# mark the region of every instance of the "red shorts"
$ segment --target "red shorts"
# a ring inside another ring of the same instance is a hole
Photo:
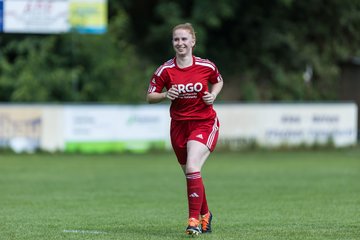
[[[210,151],[213,151],[216,145],[219,133],[219,122],[216,116],[215,119],[209,120],[185,120],[183,121],[171,120],[170,134],[172,146],[174,150],[177,157],[178,161],[181,165],[185,165],[187,160],[187,142],[191,140],[195,140],[202,143],[207,146]]]

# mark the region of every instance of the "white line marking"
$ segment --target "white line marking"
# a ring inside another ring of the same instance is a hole
[[[64,233],[74,233],[89,234],[107,234],[107,232],[100,231],[94,230],[63,230]]]

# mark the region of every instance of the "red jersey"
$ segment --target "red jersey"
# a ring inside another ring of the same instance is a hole
[[[174,85],[177,86],[179,93],[179,97],[172,101],[170,108],[170,117],[175,120],[190,120],[213,119],[216,115],[212,105],[206,105],[202,98],[205,91],[209,91],[208,86],[209,83],[213,84],[222,81],[222,78],[215,64],[208,60],[197,57],[193,57],[193,63],[191,66],[184,68],[179,68],[176,63],[176,57],[166,62],[157,69],[153,75],[149,85],[148,93],[156,92],[157,93],[161,93],[164,87],[168,90]]]

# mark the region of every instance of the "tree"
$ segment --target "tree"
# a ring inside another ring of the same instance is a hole
[[[158,1],[158,5],[148,8],[148,16],[154,16],[146,21],[140,30],[135,27],[134,39],[142,39],[135,43],[141,48],[144,55],[156,62],[161,62],[173,55],[170,45],[171,27],[176,24],[184,22],[192,22],[197,31],[197,41],[196,54],[205,55],[216,62],[224,76],[226,82],[222,98],[230,100],[261,100],[265,101],[282,100],[337,100],[337,82],[339,74],[338,61],[355,54],[360,54],[359,44],[360,32],[360,2],[348,0],[344,1],[334,0],[316,0],[312,2],[288,0],[256,0],[252,1],[240,0],[212,1],[198,0],[186,1]],[[305,82],[303,76],[306,69],[312,69],[313,75],[310,82]],[[132,22],[139,16],[129,14]],[[166,46],[160,48],[156,46]]]
[[[136,55],[135,47],[127,37],[129,31],[128,20],[126,12],[119,8],[115,15],[111,16],[108,31],[105,35],[85,35],[74,33],[59,35],[9,35],[2,39],[5,46],[0,50],[1,57],[0,62],[0,100],[6,102],[105,102],[130,103],[143,101],[147,86],[147,67],[141,59]]]
[[[337,100],[338,62],[351,56],[360,55],[360,1],[344,0],[315,0],[311,1],[279,0],[227,0],[219,1],[197,0],[125,0],[121,1],[109,0],[109,23],[108,32],[103,35],[82,35],[74,33],[59,35],[48,35],[4,34],[0,36],[0,101],[9,102],[77,102],[144,103],[145,94],[149,80],[156,67],[173,56],[171,44],[171,30],[174,25],[191,21],[197,32],[196,55],[208,58],[217,64],[225,80],[224,90],[220,96],[223,100],[260,101]]]

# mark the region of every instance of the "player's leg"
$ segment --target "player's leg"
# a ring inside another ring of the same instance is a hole
[[[211,229],[212,213],[209,211],[206,196],[205,189],[203,183],[203,198],[201,206],[200,214],[201,218],[200,217],[200,222],[196,222],[196,229],[198,229],[197,232],[199,229],[198,227],[200,224],[201,228],[201,232],[204,233],[211,233]],[[182,165],[181,166],[181,167],[186,177],[186,164]],[[192,223],[189,223],[189,227],[190,225]]]
[[[188,196],[189,204],[189,213],[193,212],[193,215],[201,214],[201,219],[200,217],[202,232],[205,233],[209,233],[212,231],[211,228],[212,214],[209,210],[206,197],[205,188],[202,179],[201,174],[201,170],[211,151],[213,151],[216,145],[218,137],[219,123],[216,117],[215,119],[208,121],[194,121],[192,125],[193,132],[191,132],[187,146],[187,160],[185,170],[188,179],[188,177],[191,173],[195,173],[198,177],[197,181],[194,182],[198,184],[201,199],[191,199]],[[198,208],[199,206],[195,204],[196,200],[201,200],[200,209]],[[189,179],[188,184],[189,186]]]
[[[209,155],[210,155],[210,151],[207,146],[202,143],[198,141],[192,140],[191,140],[187,142],[187,156],[186,169],[186,173],[199,172],[201,171],[201,169]]]
[[[201,205],[200,216],[201,214],[202,218],[206,218],[207,216],[206,214],[210,213],[209,212],[206,196],[204,184],[203,185],[203,200]],[[186,164],[181,164],[181,167],[183,171],[185,176],[186,176]],[[187,154],[186,155],[187,157]]]
[[[215,147],[218,135],[218,129],[219,125],[217,119],[213,119],[212,121],[194,121],[189,130],[187,125],[182,127],[181,129],[176,127],[176,125],[172,123],[172,135],[171,133],[172,144],[180,164],[186,176],[189,208],[189,223],[186,232],[192,235],[197,235],[201,232],[200,228],[205,232],[211,232],[211,224],[212,216],[208,209],[204,187],[200,173],[203,165],[211,152]],[[185,137],[187,141],[185,149],[184,146],[184,134],[190,134]],[[201,226],[199,227],[200,223],[199,218],[199,214],[201,214]],[[186,148],[187,152],[183,152]]]
[[[187,160],[186,164],[185,169],[187,184],[188,203],[189,209],[189,225],[186,231],[189,234],[198,234],[200,231],[199,224],[200,226],[199,216],[203,205],[204,195],[204,187],[201,175],[201,169],[203,165],[208,157],[210,153],[209,149],[202,143],[197,141],[192,140],[187,143]]]
[[[177,159],[183,170],[186,177],[186,173],[187,151],[187,141],[188,137],[187,126],[189,126],[182,121],[176,121],[172,120],[171,125],[171,129],[170,133],[172,146],[176,155]],[[188,225],[187,230],[186,228],[186,233],[190,235],[197,235],[201,233],[201,229],[199,226],[199,218],[197,217],[195,218],[189,218]]]

